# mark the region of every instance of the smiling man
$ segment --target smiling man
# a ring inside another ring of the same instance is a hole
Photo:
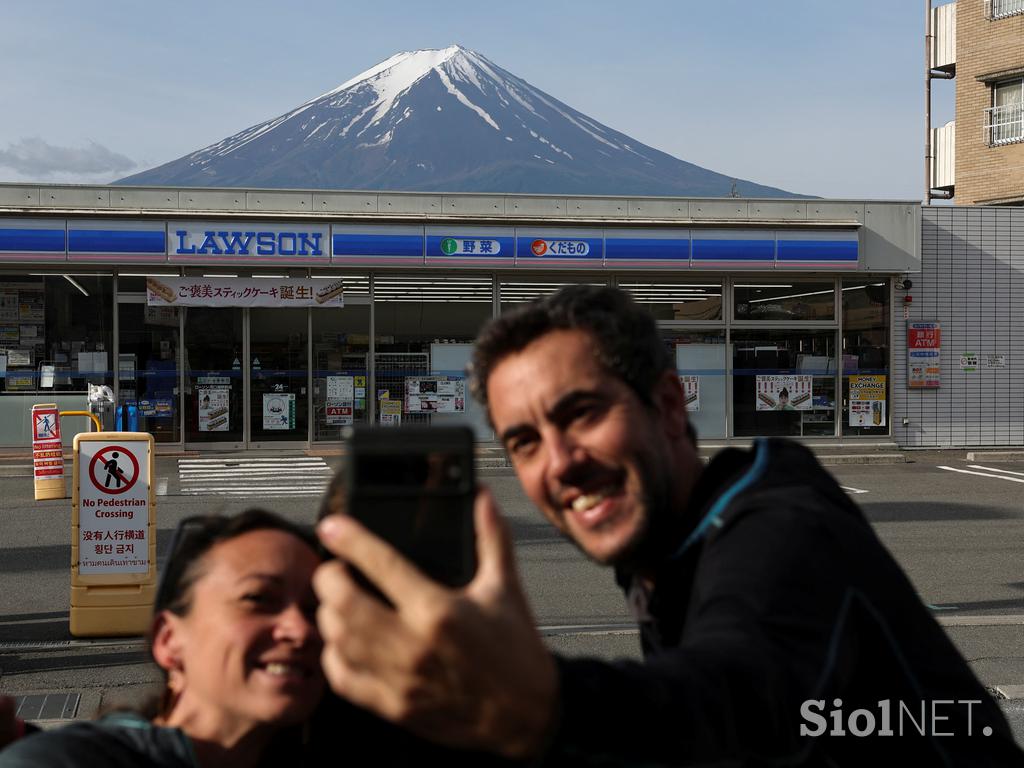
[[[613,567],[640,624],[644,663],[553,658],[540,643],[516,575],[509,538],[485,490],[477,502],[479,572],[469,587],[452,592],[428,581],[389,547],[350,520],[329,517],[319,531],[326,545],[373,580],[395,605],[393,610],[365,594],[337,562],[323,566],[316,577],[326,676],[337,692],[432,740],[551,764],[858,765],[887,760],[917,765],[1014,765],[1022,757],[998,708],[966,665],[856,507],[806,449],[784,440],[759,440],[752,450],[724,450],[705,468],[699,458],[676,369],[652,318],[615,288],[575,286],[495,319],[478,338],[472,367],[474,393],[486,407],[526,493],[546,518],[593,560]],[[896,728],[894,713],[911,712],[918,727]]]

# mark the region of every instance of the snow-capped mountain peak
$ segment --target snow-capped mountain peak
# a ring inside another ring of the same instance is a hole
[[[400,52],[290,111],[163,166],[122,180],[117,183],[222,186],[629,194],[728,195],[734,180],[664,154],[593,120],[467,48],[453,44],[446,48]],[[740,194],[767,196],[787,194],[779,190],[739,181]]]

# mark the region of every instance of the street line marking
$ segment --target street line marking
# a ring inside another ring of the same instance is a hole
[[[1009,477],[1002,475],[985,473],[961,469],[940,465],[937,468],[944,470],[960,473],[1005,480],[1020,483],[1024,483],[1024,478]]]
[[[854,494],[859,494],[868,493],[868,490],[860,489],[844,486],[840,486],[840,488],[849,493]]]
[[[585,635],[624,634],[637,634],[639,631],[635,623],[610,623],[606,624],[564,625],[547,625],[538,627],[538,632],[543,635],[580,634]]]
[[[321,496],[327,487],[333,470],[321,457],[287,457],[254,459],[241,457],[235,458],[220,457],[203,459],[180,459],[178,463],[179,494],[193,496],[210,495],[236,497],[252,496],[275,497]]]
[[[294,463],[297,462],[317,462],[322,463],[323,459],[319,457],[277,457],[273,458],[261,457],[240,457],[233,458],[185,458],[179,459],[179,465],[183,465],[211,463],[239,463],[262,462]]]
[[[1024,477],[1024,472],[1018,472],[1002,469],[996,468],[977,465],[968,465],[973,469],[977,469],[986,470],[994,472],[1013,475],[1017,476]]]

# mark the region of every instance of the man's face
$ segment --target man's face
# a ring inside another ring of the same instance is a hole
[[[546,517],[593,559],[604,564],[627,563],[642,545],[654,515],[666,515],[673,504],[682,502],[688,483],[677,482],[681,469],[673,466],[680,428],[685,436],[685,409],[680,391],[674,399],[670,388],[679,384],[671,375],[655,388],[655,408],[645,405],[629,386],[599,366],[590,334],[579,330],[555,330],[540,337],[519,352],[508,355],[495,366],[486,383],[492,421],[512,461],[525,492]],[[672,413],[663,413],[667,402]],[[658,389],[669,392],[665,399]],[[684,435],[683,443],[693,449]]]

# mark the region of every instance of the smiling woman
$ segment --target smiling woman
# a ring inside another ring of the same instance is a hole
[[[143,765],[187,767],[223,765],[240,766],[302,764],[306,746],[304,726],[323,696],[324,684],[319,661],[321,643],[314,619],[316,600],[311,587],[312,574],[321,561],[314,543],[303,530],[270,512],[252,509],[234,517],[187,518],[178,528],[158,591],[151,630],[152,657],[165,674],[164,690],[146,714],[118,713],[93,723],[79,723],[21,740],[0,754],[0,767],[136,766]]]

